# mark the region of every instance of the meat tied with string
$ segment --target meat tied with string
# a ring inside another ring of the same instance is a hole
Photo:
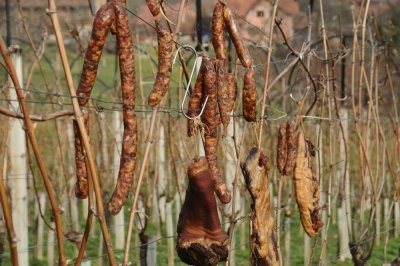
[[[250,241],[251,265],[270,265],[279,266],[280,263],[276,232],[274,230],[274,225],[273,210],[270,199],[268,174],[268,157],[263,154],[262,150],[255,147],[253,147],[250,152],[244,163],[241,164],[242,171],[244,176],[246,187],[250,194],[251,198],[250,233],[251,231]]]
[[[185,199],[179,217],[177,226],[178,240],[176,248],[178,254],[181,260],[186,263],[192,265],[217,265],[219,261],[226,261],[228,254],[228,236],[221,226],[218,214],[217,205],[213,190],[213,183],[207,160],[203,157],[196,157],[193,162],[188,168],[188,173],[189,181]]]
[[[202,122],[205,126],[204,143],[205,154],[208,162],[214,184],[214,188],[217,195],[221,202],[226,204],[230,202],[231,196],[229,191],[226,186],[218,167],[217,159],[218,147],[218,126],[221,122],[220,117],[217,112],[218,107],[217,94],[217,76],[214,61],[204,57],[203,62],[205,69],[203,99],[209,98],[205,107],[204,112],[201,117]]]
[[[202,64],[199,70],[194,88],[193,89],[189,100],[188,111],[188,117],[193,118],[199,115],[200,113],[202,102],[203,88],[204,82],[205,68],[204,64]],[[193,119],[188,119],[188,136],[190,137],[194,136],[197,129],[196,121]]]
[[[310,142],[306,140],[303,131],[299,130],[297,141],[297,146],[296,165],[294,171],[294,179],[295,195],[300,214],[300,218],[305,232],[311,237],[315,236],[323,226],[319,212],[320,209],[319,204],[320,191],[319,190],[319,182],[315,176],[312,169],[310,157],[313,155],[313,148]]]

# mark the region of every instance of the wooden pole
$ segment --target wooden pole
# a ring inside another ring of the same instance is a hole
[[[32,146],[41,175],[49,198],[56,227],[57,237],[58,241],[59,259],[59,265],[65,265],[66,261],[64,253],[64,249],[63,236],[60,212],[52,189],[52,185],[49,179],[37,141],[35,136],[33,124],[30,118],[29,114],[29,110],[25,100],[24,94],[22,92],[22,87],[19,81],[14,67],[5,45],[3,38],[0,35],[0,50],[6,64],[7,70],[14,84],[15,89],[18,99],[21,110],[24,116],[24,125],[26,133]]]
[[[110,265],[116,265],[116,261],[112,245],[111,239],[109,234],[105,217],[104,208],[101,189],[99,179],[96,172],[95,164],[90,146],[89,139],[84,124],[83,115],[78,102],[76,93],[73,82],[72,75],[65,48],[57,13],[56,10],[55,0],[48,0],[48,12],[55,32],[58,48],[62,62],[66,79],[71,97],[73,109],[75,114],[75,118],[78,125],[84,148],[86,152],[89,168],[91,174],[96,201],[97,209],[97,217],[100,223],[103,236],[107,249]]]
[[[0,171],[0,199],[3,212],[3,214],[8,235],[8,237],[10,248],[11,257],[12,265],[16,266],[20,265],[19,264],[17,248],[17,238],[14,229],[12,217],[12,212],[11,212],[7,194],[4,187],[4,184],[2,171]]]

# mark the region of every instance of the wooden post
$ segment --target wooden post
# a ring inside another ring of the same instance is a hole
[[[338,215],[339,239],[339,261],[344,261],[352,258],[349,247],[350,226],[351,222],[350,201],[350,185],[349,172],[348,167],[345,174],[344,181],[343,179],[344,165],[345,167],[344,161],[346,158],[344,142],[343,138],[339,136],[340,148],[340,161],[343,162],[338,169],[338,176],[339,180],[341,180],[340,184],[342,184],[341,188],[345,187],[345,191],[341,190],[342,192],[341,206],[337,209]],[[344,108],[340,108],[340,116],[342,120],[342,124],[344,133],[346,139],[348,139],[348,111]]]
[[[157,265],[157,238],[155,237],[150,237],[149,236],[148,241],[147,257],[146,262],[147,260],[147,265]]]
[[[113,175],[116,184],[118,178],[121,152],[120,147],[122,147],[122,121],[120,112],[113,112],[113,129],[115,137],[116,146],[114,148],[113,171]],[[124,207],[122,207],[120,213],[113,217],[113,224],[115,235],[115,248],[121,251],[124,247],[125,236],[124,217]],[[103,141],[105,141],[104,136],[103,137]]]
[[[291,232],[290,234],[291,224],[292,208],[288,205],[287,207],[286,205],[284,212],[285,212],[284,227],[284,255],[285,253],[283,265],[286,266],[290,266],[291,264],[291,250],[290,246],[291,240]]]
[[[37,218],[37,229],[36,246],[35,255],[38,260],[43,260],[43,248],[44,226],[44,222],[39,213],[39,205],[42,210],[45,210],[46,198],[46,194],[43,192],[39,192],[39,200],[37,208],[38,215]]]
[[[8,174],[8,184],[10,189],[13,223],[18,240],[17,244],[18,248],[18,258],[20,265],[28,265],[29,262],[27,249],[28,247],[28,203],[27,178],[27,160],[25,131],[23,124],[18,120],[14,119],[10,121],[10,126],[8,142],[8,152],[10,167]],[[17,46],[13,46],[11,55],[13,64],[20,84],[23,84],[23,74],[21,49]],[[19,106],[17,94],[15,89],[10,89],[10,106],[12,110],[19,110]]]
[[[172,266],[176,264],[174,264],[175,258],[175,250],[174,239],[175,238],[169,237],[174,235],[174,229],[175,229],[173,221],[173,215],[172,210],[173,200],[171,201],[166,203],[166,210],[165,208],[166,214],[166,227],[167,235],[169,238],[167,239],[168,255],[168,266]]]
[[[394,235],[396,239],[399,238],[400,228],[400,204],[398,199],[394,204]]]
[[[159,213],[161,220],[162,223],[165,222],[165,215],[166,209],[165,211],[166,199],[166,170],[167,172],[166,162],[165,147],[166,149],[165,140],[165,134],[163,126],[161,122],[159,127],[158,144],[158,162],[157,167],[158,167],[157,171],[158,175],[157,184],[157,196]]]
[[[54,248],[56,243],[55,240],[55,234],[53,230],[49,229],[48,231],[47,246],[47,265],[50,266],[54,266],[55,264],[55,259]],[[53,222],[49,224],[54,228],[54,222]]]

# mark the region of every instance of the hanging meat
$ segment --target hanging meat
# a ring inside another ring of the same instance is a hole
[[[88,175],[86,165],[85,153],[81,137],[77,123],[75,120],[73,124],[74,128],[75,143],[74,141],[75,149],[76,175],[77,179],[75,189],[75,193],[76,197],[82,199],[87,198],[88,194]],[[85,128],[87,132],[85,133],[89,134],[89,113],[83,113],[83,117]]]
[[[215,51],[216,57],[216,58],[220,60],[224,60],[224,64],[226,63],[227,57],[227,56],[224,33],[224,5],[220,2],[217,1],[216,6],[215,4],[212,20],[212,43]]]
[[[168,30],[165,24],[162,20],[156,20],[155,24],[157,33],[158,43],[158,69],[155,82],[148,98],[149,105],[153,107],[159,104],[166,94],[169,88],[169,84],[172,71],[172,61],[173,43],[172,36]]]
[[[117,183],[114,190],[108,205],[108,211],[114,215],[118,214],[126,200],[129,194],[133,182],[136,163],[137,135],[137,121],[134,109],[135,107],[135,97],[136,89],[135,70],[133,45],[127,13],[124,7],[119,1],[115,1],[115,14],[117,23],[117,40],[121,81],[123,112],[123,121],[124,127],[120,165]]]
[[[252,59],[249,52],[247,48],[244,44],[240,36],[238,28],[233,17],[232,12],[226,5],[224,8],[224,21],[228,32],[235,47],[235,49],[242,66],[246,68],[246,72],[243,81],[243,114],[245,119],[249,122],[256,122],[256,97],[257,99],[256,84],[254,71],[252,68]]]
[[[217,76],[216,72],[215,65],[210,59],[204,57],[203,62],[205,70],[204,83],[204,93],[203,98],[208,98],[201,120],[205,126],[204,143],[205,154],[208,162],[214,184],[215,192],[222,203],[230,203],[231,195],[227,188],[218,167],[217,159],[218,147],[218,126],[220,123],[220,117],[217,112],[218,107],[217,96],[217,85],[216,81]]]
[[[294,123],[290,121],[282,123],[279,128],[278,136],[277,155],[277,166],[280,174],[284,175],[289,176],[293,175],[294,168],[296,163],[297,139],[296,128]]]
[[[162,100],[168,91],[172,70],[173,43],[173,39],[171,34],[167,28],[166,24],[161,18],[161,3],[157,0],[146,0],[147,5],[155,20],[155,28],[157,33],[158,45],[158,68],[155,81],[152,90],[149,95],[148,100],[148,104],[153,107],[157,106]]]
[[[320,191],[319,190],[319,183],[313,172],[310,158],[313,152],[313,148],[309,141],[306,140],[303,131],[299,130],[297,141],[297,146],[296,165],[294,171],[294,183],[296,199],[300,214],[301,221],[305,232],[311,237],[314,237],[319,231],[323,225],[319,212],[320,209],[319,204]]]
[[[188,116],[192,118],[193,118],[199,115],[201,111],[204,80],[205,70],[205,66],[203,63],[200,68],[199,72],[197,76],[196,82],[191,94],[188,107]],[[195,133],[197,128],[196,121],[193,119],[188,119],[188,136],[191,137],[196,134]]]
[[[80,106],[84,106],[88,103],[91,91],[94,85],[97,73],[99,63],[107,34],[111,31],[112,33],[116,33],[115,14],[112,1],[100,7],[94,19],[91,38],[85,55],[82,73],[80,79],[77,91],[78,101]],[[77,182],[75,190],[75,193],[77,197],[82,199],[87,197],[88,193],[88,186],[87,181],[88,179],[86,166],[84,160],[82,141],[78,131],[77,125],[74,122],[75,138],[75,143]],[[88,113],[84,117],[86,130],[89,134],[88,123]]]
[[[217,265],[219,261],[226,261],[228,254],[228,236],[222,228],[218,214],[217,205],[213,190],[213,183],[207,160],[203,157],[196,157],[188,169],[188,173],[189,181],[185,199],[180,213],[177,227],[178,239],[176,250],[181,260],[186,263],[192,265]]]
[[[97,74],[97,70],[102,51],[108,32],[116,33],[119,57],[122,97],[123,117],[124,127],[120,167],[117,183],[108,205],[108,211],[114,215],[120,211],[129,194],[133,181],[136,159],[137,131],[137,124],[135,112],[135,72],[133,44],[127,14],[123,3],[119,1],[111,1],[102,6],[96,14],[93,25],[92,34],[85,57],[80,81],[77,92],[79,102],[80,106],[85,106],[88,102]],[[80,179],[77,191],[87,187],[87,177]],[[81,151],[77,148],[77,158]],[[82,171],[77,173],[81,176]]]
[[[269,189],[268,170],[268,157],[266,157],[260,149],[253,147],[245,161],[241,165],[247,189],[250,193],[251,199],[250,232],[250,243],[251,265],[262,265],[279,266],[280,264],[276,233],[274,230],[274,225],[273,210],[271,204]]]

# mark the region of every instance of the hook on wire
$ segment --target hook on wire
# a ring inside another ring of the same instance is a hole
[[[181,110],[180,110],[184,116],[188,119],[193,120],[200,118],[203,113],[208,100],[208,96],[207,96],[200,112],[197,116],[193,117],[189,117],[184,111],[184,105],[189,92],[189,89],[197,63],[197,59],[199,56],[196,50],[192,46],[188,45],[184,45],[180,47],[179,47],[176,52],[173,60],[173,64],[175,64],[178,55],[181,49],[185,49],[184,50],[193,52],[195,56],[195,60],[189,79],[185,88],[185,92],[184,97],[181,104]]]

